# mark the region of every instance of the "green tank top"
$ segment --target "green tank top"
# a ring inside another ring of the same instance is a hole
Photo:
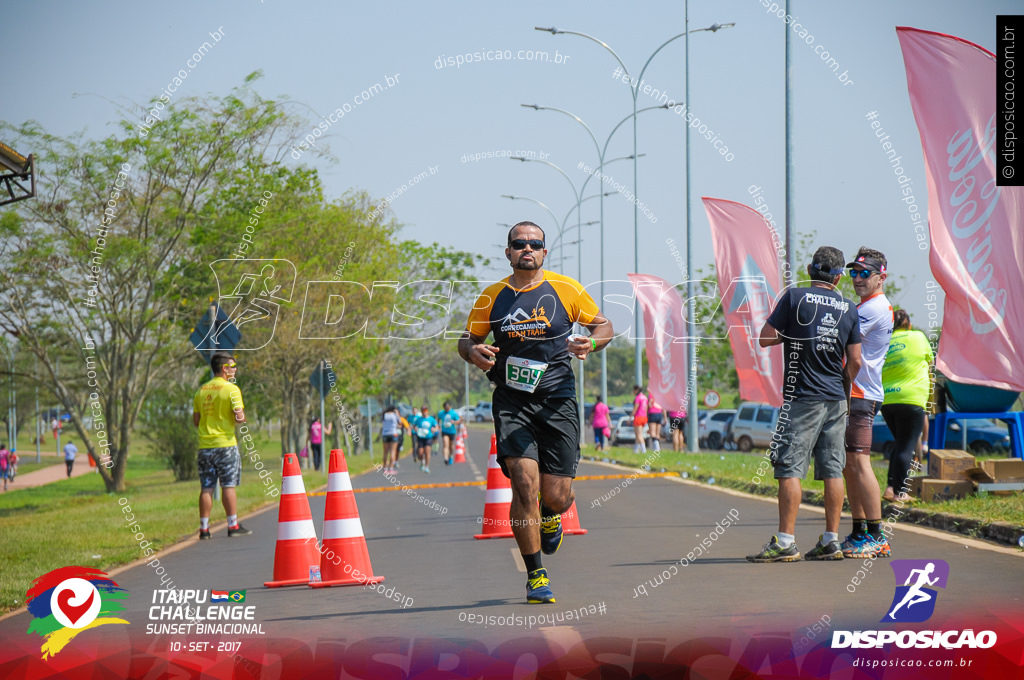
[[[895,330],[892,335],[882,372],[882,379],[884,390],[884,404],[909,404],[925,407],[931,390],[930,369],[933,358],[931,346],[924,333],[914,330]]]

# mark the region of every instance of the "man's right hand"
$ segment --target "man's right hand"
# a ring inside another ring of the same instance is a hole
[[[498,347],[482,343],[471,346],[469,350],[469,357],[472,363],[483,371],[488,371],[494,366],[496,354],[500,351]]]

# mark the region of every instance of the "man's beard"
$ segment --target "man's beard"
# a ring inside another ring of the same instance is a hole
[[[540,269],[542,265],[542,261],[532,260],[523,261],[521,258],[514,267],[515,269],[524,270],[535,270]]]

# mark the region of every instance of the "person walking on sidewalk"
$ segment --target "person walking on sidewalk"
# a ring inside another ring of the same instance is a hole
[[[610,422],[608,416],[609,412],[609,408],[600,395],[597,395],[592,417],[592,423],[597,451],[604,451],[606,447],[606,439],[605,430],[610,427]],[[610,438],[610,431],[608,435]]]
[[[70,478],[72,474],[76,456],[78,452],[77,448],[73,443],[71,438],[69,436],[63,450],[66,467],[67,477]]]
[[[843,554],[838,539],[839,522],[844,500],[842,475],[845,464],[845,433],[849,388],[861,365],[859,321],[854,303],[835,290],[843,271],[843,253],[835,248],[822,245],[815,253],[807,270],[811,280],[810,288],[789,288],[780,298],[760,332],[759,343],[762,348],[783,343],[786,372],[782,405],[770,448],[775,477],[778,481],[779,530],[758,553],[746,556],[749,562],[799,562],[801,554],[795,541],[795,525],[801,498],[801,481],[806,475],[810,457],[815,458],[815,478],[824,481],[826,528],[815,547],[803,557],[809,560],[843,560]]]
[[[11,463],[10,458],[11,454],[5,444],[0,443],[0,476],[2,476],[4,483],[4,491],[7,490],[9,467]]]
[[[542,566],[541,553],[554,554],[563,540],[561,516],[575,502],[572,487],[580,456],[580,424],[571,355],[582,361],[587,355],[606,346],[612,340],[613,328],[580,282],[542,269],[547,252],[542,228],[524,220],[509,230],[505,252],[513,271],[507,279],[487,287],[476,301],[457,349],[462,359],[482,369],[496,386],[492,399],[498,463],[513,488],[510,515],[512,530],[527,571],[527,604],[555,603],[546,568]],[[591,332],[589,337],[572,333],[575,323]],[[484,341],[493,333],[493,345]]]
[[[222,501],[228,520],[228,537],[249,535],[253,532],[238,524],[236,488],[240,482],[241,464],[235,433],[235,426],[246,422],[241,390],[233,383],[238,365],[230,354],[218,352],[211,358],[211,368],[216,376],[198,389],[193,402],[193,422],[199,432],[198,468],[201,487],[199,500],[200,522],[199,539],[210,540],[209,521],[213,503],[213,493],[219,480],[223,492]]]

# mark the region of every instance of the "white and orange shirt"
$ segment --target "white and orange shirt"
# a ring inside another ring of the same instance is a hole
[[[880,292],[857,304],[861,336],[862,365],[852,387],[851,397],[881,402],[885,399],[882,381],[882,372],[893,329],[893,312],[891,304],[884,293]]]

